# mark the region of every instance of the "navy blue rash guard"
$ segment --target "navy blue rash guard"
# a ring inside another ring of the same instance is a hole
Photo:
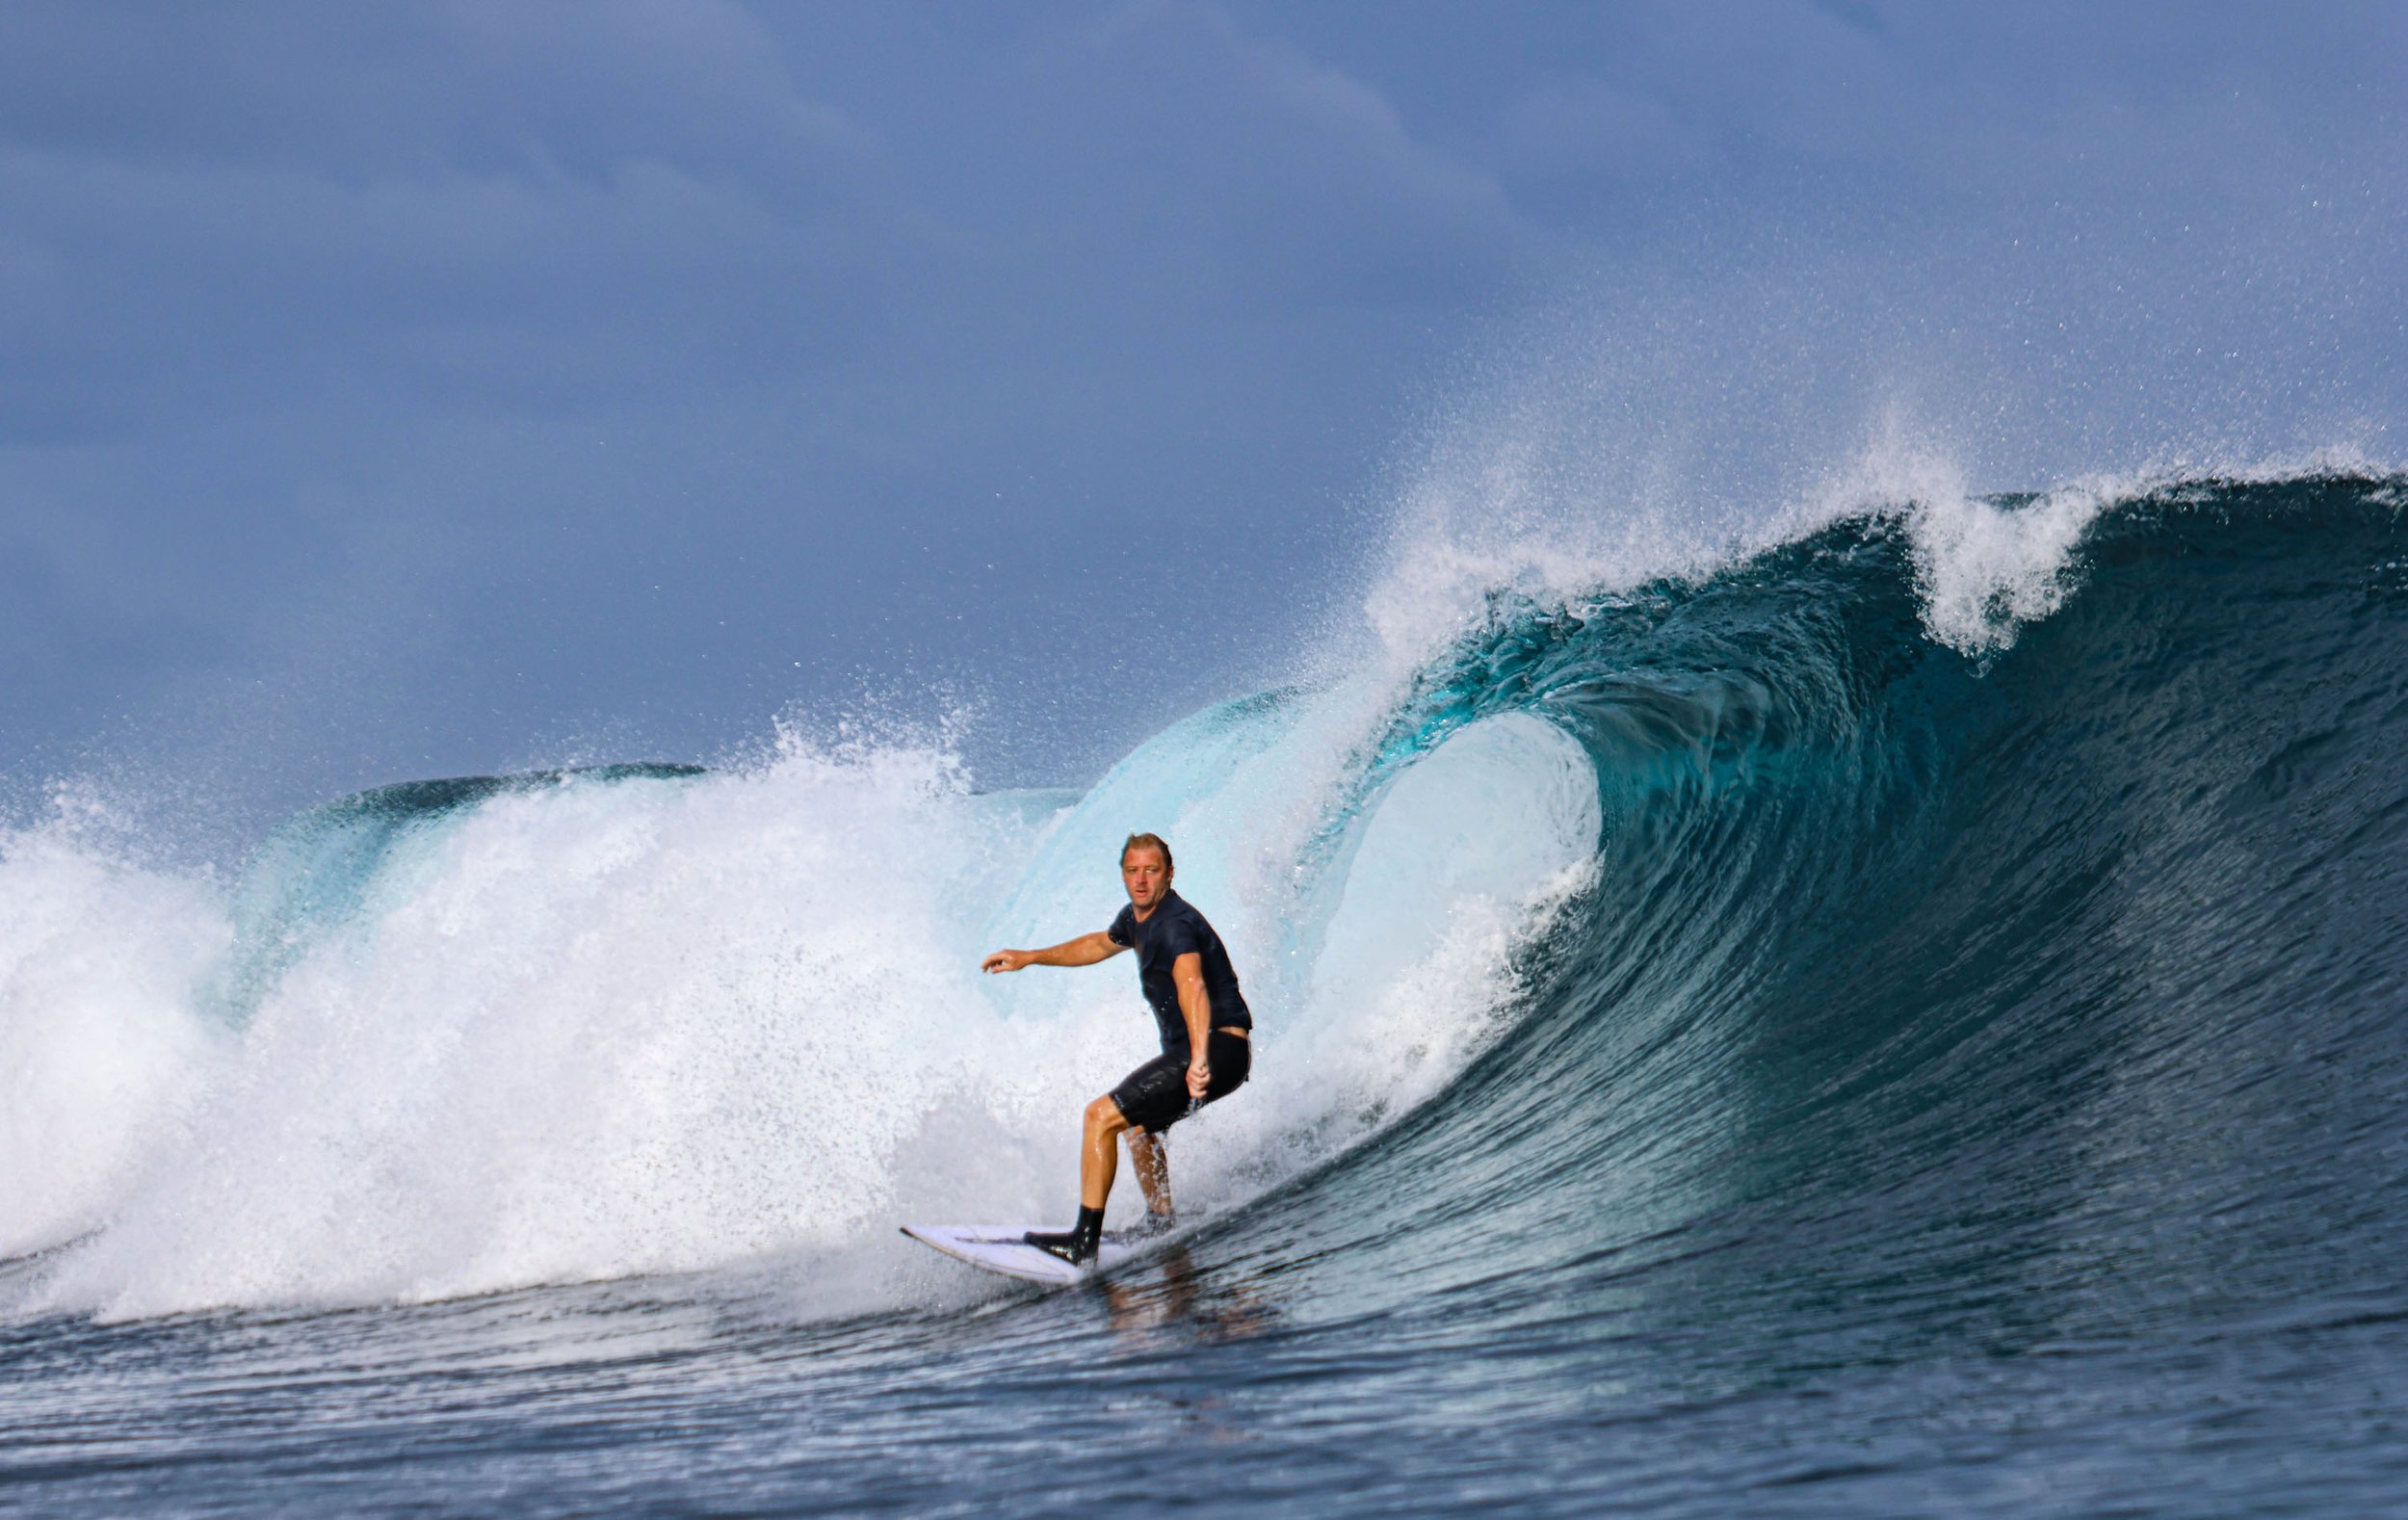
[[[1124,905],[1106,932],[1112,942],[1137,951],[1141,990],[1159,1024],[1163,1053],[1185,1060],[1190,1056],[1189,1033],[1179,1006],[1173,968],[1179,955],[1198,953],[1211,1013],[1209,1028],[1251,1029],[1251,1019],[1235,972],[1220,939],[1204,917],[1173,891],[1168,891],[1143,922],[1136,920],[1134,905]]]

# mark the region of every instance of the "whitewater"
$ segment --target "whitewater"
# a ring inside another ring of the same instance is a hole
[[[1155,1497],[1162,1471],[1203,1463],[1215,1504],[1666,1512],[2376,1510],[2408,1498],[2408,1301],[2395,1268],[2407,1219],[2408,478],[2356,457],[2098,477],[2032,495],[1977,495],[1941,462],[1888,454],[1734,535],[1618,518],[1610,535],[1490,513],[1479,534],[1412,515],[1362,600],[1358,651],[1190,716],[1079,790],[986,791],[945,734],[796,718],[757,753],[709,769],[641,763],[398,784],[307,809],[225,869],[165,861],[99,788],[68,783],[0,836],[0,1507],[120,1513],[173,1484],[177,1508],[1029,1510]],[[1044,1296],[988,1282],[895,1237],[900,1220],[1067,1218],[1081,1106],[1151,1051],[1129,968],[981,977],[982,954],[1100,929],[1117,907],[1116,847],[1139,828],[1175,844],[1180,885],[1227,940],[1257,1020],[1255,1081],[1170,1138],[1181,1233],[1101,1286]]]

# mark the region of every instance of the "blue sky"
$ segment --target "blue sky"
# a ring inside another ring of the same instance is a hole
[[[712,758],[763,735],[779,711],[974,708],[967,751],[988,780],[1081,779],[1163,721],[1289,668],[1379,540],[1387,508],[1435,439],[1489,436],[1532,395],[1555,397],[1555,447],[1600,459],[1680,434],[1650,479],[1709,497],[1771,490],[1900,406],[1997,488],[2176,453],[2358,441],[2383,457],[2407,397],[2408,6],[1801,4],[1458,7],[1215,4],[755,5],[18,5],[0,13],[0,773],[15,791],[97,773],[266,810],[380,781],[572,759]],[[1568,471],[1615,511],[1613,469]]]

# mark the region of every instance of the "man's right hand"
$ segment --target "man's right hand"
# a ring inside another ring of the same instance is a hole
[[[1073,967],[1092,965],[1118,954],[1127,948],[1112,941],[1107,932],[1098,931],[1040,950],[1009,949],[993,952],[982,962],[982,970],[990,974],[1014,971],[1035,965]]]

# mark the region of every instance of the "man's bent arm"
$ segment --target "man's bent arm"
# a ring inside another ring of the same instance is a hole
[[[1106,932],[1096,931],[1040,950],[1007,949],[990,954],[982,962],[982,969],[989,973],[1015,971],[1031,965],[1076,967],[1095,964],[1124,951],[1127,947],[1114,942]]]
[[[1194,951],[1179,955],[1173,962],[1173,975],[1181,1011],[1190,1037],[1191,1061],[1187,1078],[1191,1098],[1201,1100],[1211,1080],[1208,1054],[1210,1006],[1201,972],[1201,956]]]

